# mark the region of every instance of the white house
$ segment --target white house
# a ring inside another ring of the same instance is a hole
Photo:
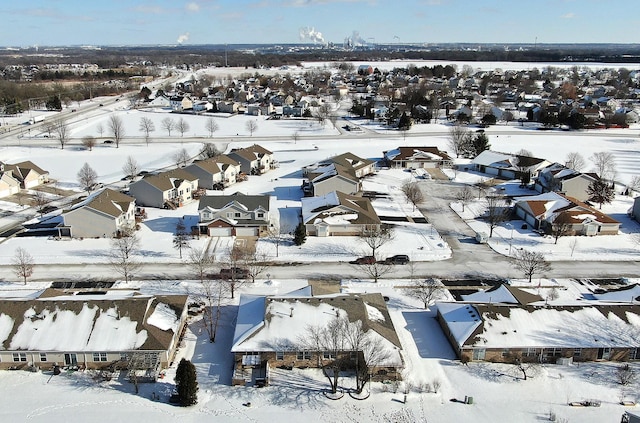
[[[63,212],[63,226],[58,229],[62,235],[78,238],[99,237],[112,237],[135,227],[135,198],[111,189],[106,188],[98,192],[94,193],[81,202],[73,206],[70,210]]]
[[[212,236],[266,236],[270,227],[270,203],[271,197],[267,195],[244,195],[239,192],[232,195],[214,196],[204,196],[200,198],[198,208],[200,233]]]
[[[191,201],[193,197],[193,193],[198,187],[198,178],[180,167],[163,173],[146,175],[143,179],[134,182],[130,184],[129,194],[135,198],[137,205],[160,208],[167,207],[172,208],[179,207]]]

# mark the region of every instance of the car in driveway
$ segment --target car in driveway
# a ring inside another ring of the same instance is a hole
[[[387,257],[384,261],[385,264],[399,264],[404,265],[410,262],[408,255],[404,255],[400,254],[401,255],[396,255],[389,257]]]
[[[355,260],[350,262],[350,264],[364,265],[373,264],[377,261],[376,260],[374,256],[362,256],[364,257],[360,257]]]

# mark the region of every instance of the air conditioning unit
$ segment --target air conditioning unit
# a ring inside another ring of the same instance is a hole
[[[557,359],[556,364],[565,366],[569,366],[573,364],[573,357],[561,357]]]

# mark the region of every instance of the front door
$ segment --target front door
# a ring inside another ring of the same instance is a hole
[[[65,353],[64,355],[65,365],[68,366],[77,366],[77,357],[75,353]]]
[[[599,348],[598,350],[597,359],[600,360],[609,360],[610,358],[610,356],[611,348]]]

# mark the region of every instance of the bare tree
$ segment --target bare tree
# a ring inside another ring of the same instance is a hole
[[[523,360],[522,355],[518,353],[512,353],[507,356],[508,361],[513,364],[518,371],[522,374],[522,379],[526,381],[530,377],[531,377],[539,372],[540,366],[538,362],[534,361],[529,361]]]
[[[551,270],[551,265],[545,258],[543,253],[526,250],[516,250],[514,257],[515,259],[512,265],[516,269],[524,273],[530,283],[531,283],[533,275],[537,273],[542,273]]]
[[[153,121],[149,118],[147,117],[142,117],[140,120],[139,126],[139,130],[145,134],[145,141],[148,147],[150,140],[150,136],[151,132],[155,131],[155,125]]]
[[[522,148],[516,152],[516,156],[527,157],[534,157],[533,153],[526,149]]]
[[[170,137],[171,135],[171,131],[175,129],[176,127],[176,123],[172,118],[168,117],[165,117],[161,122],[161,126],[164,130],[168,132],[168,136]]]
[[[247,253],[247,249],[236,246],[232,246],[227,252],[227,253],[223,259],[223,264],[230,270],[225,276],[225,282],[231,295],[231,299],[234,299],[236,290],[242,286],[246,282],[241,273],[242,266],[245,262],[245,257],[243,256]]]
[[[117,115],[110,115],[108,123],[108,127],[114,139],[117,149],[125,134],[125,128],[124,123],[121,117]]]
[[[573,237],[570,241],[569,245],[571,253],[571,257],[573,257],[573,255],[578,245],[578,237]]]
[[[89,149],[89,151],[92,151],[93,147],[95,147],[97,142],[96,143],[96,139],[92,136],[87,135],[82,138],[82,144],[84,147]]]
[[[295,131],[292,135],[291,137],[294,142],[294,144],[297,144],[297,141],[299,141],[301,137],[299,131]]]
[[[376,260],[374,262],[362,264],[356,267],[361,270],[376,283],[377,283],[380,278],[389,273],[393,270],[393,266],[391,264]]]
[[[56,136],[61,146],[62,150],[69,140],[69,127],[68,122],[64,119],[58,119],[54,121],[54,131]]]
[[[553,222],[551,229],[551,233],[554,238],[554,244],[557,244],[559,238],[567,235],[572,232],[572,227],[571,223],[567,222]]]
[[[317,107],[315,112],[315,116],[319,123],[324,126],[326,120],[330,118],[331,112],[331,108],[329,104],[325,103]]]
[[[408,202],[412,203],[413,207],[413,211],[415,211],[416,206],[424,200],[424,196],[417,182],[409,179],[407,179],[402,183],[401,190],[405,197]]]
[[[208,254],[206,247],[202,248],[203,249],[193,248],[189,250],[188,259],[189,266],[191,267],[193,272],[201,283],[210,278],[207,276],[211,273],[215,263],[214,256]]]
[[[423,304],[425,309],[428,309],[431,304],[437,300],[444,297],[446,289],[440,280],[432,278],[428,278],[404,289],[404,292],[409,296],[420,300]]]
[[[26,250],[21,247],[18,247],[12,260],[12,265],[14,272],[16,276],[22,279],[25,285],[27,284],[27,279],[32,276],[34,267],[34,261],[32,256]]]
[[[487,206],[487,210],[486,214],[488,223],[490,227],[489,237],[492,237],[493,231],[495,227],[499,226],[499,224],[507,220],[508,220],[510,212],[509,208],[504,197],[499,195],[486,195]]]
[[[622,385],[628,385],[632,383],[636,379],[636,375],[634,370],[628,363],[624,363],[618,367],[616,372],[618,383]]]
[[[200,158],[205,159],[216,157],[221,155],[222,151],[213,143],[208,142],[210,143],[204,143],[199,156]]]
[[[102,123],[98,123],[96,126],[96,129],[98,133],[100,138],[102,138],[104,133],[104,127]]]
[[[191,159],[188,152],[185,148],[183,148],[173,154],[173,159],[176,165],[176,166],[180,167],[182,166],[186,166],[187,162]]]
[[[267,238],[275,245],[276,249],[276,257],[280,256],[279,255],[279,249],[280,245],[282,245],[286,242],[291,242],[292,238],[287,229],[276,223],[274,223],[273,226],[269,226]]]
[[[189,248],[189,242],[191,238],[189,234],[186,229],[184,219],[180,218],[177,223],[173,239],[173,245],[179,252],[179,256],[182,260],[182,254],[183,250]]]
[[[380,225],[364,225],[360,232],[359,237],[360,241],[366,245],[371,250],[371,255],[377,260],[379,259],[378,254],[379,249],[386,244],[391,241],[394,237],[393,229],[386,225],[382,224]]]
[[[465,185],[465,187],[461,190],[459,190],[456,194],[456,198],[462,205],[462,212],[466,211],[465,210],[465,205],[471,202],[475,197],[475,195],[472,189],[467,185]]]
[[[176,129],[180,132],[181,136],[182,138],[184,134],[184,133],[188,131],[189,131],[190,127],[188,123],[184,118],[180,117],[176,124]]]
[[[566,155],[565,161],[565,166],[578,172],[580,172],[586,167],[586,162],[583,156],[578,152],[571,152]]]
[[[593,163],[596,172],[600,178],[606,181],[611,181],[614,179],[616,172],[616,168],[615,159],[612,153],[608,152],[597,152],[592,154],[589,158]]]
[[[203,279],[195,291],[190,293],[194,298],[204,306],[203,312],[202,323],[209,337],[211,343],[215,342],[221,316],[222,308],[228,301],[228,286],[220,280],[213,280]]]
[[[209,137],[212,138],[214,133],[218,131],[219,130],[219,126],[218,124],[213,117],[209,117],[206,122],[205,124],[205,128],[206,128],[209,134]]]
[[[43,215],[45,206],[49,203],[49,199],[44,192],[38,190],[33,194],[33,199],[34,205],[41,216]]]
[[[93,188],[97,181],[98,176],[94,169],[90,167],[90,165],[85,162],[81,169],[77,172],[77,179],[79,184],[84,191],[90,192]]]
[[[252,119],[248,121],[247,121],[245,125],[245,126],[247,130],[250,134],[251,137],[255,131],[256,132],[258,129],[258,125],[256,121]]]
[[[140,170],[137,162],[132,156],[128,156],[122,168],[123,171],[127,178],[129,178],[133,180]]]
[[[249,278],[251,278],[251,282],[255,284],[255,279],[258,277],[268,269],[269,265],[267,254],[263,251],[256,249],[250,249],[250,247],[244,247],[245,251],[242,255],[242,265],[247,271]]]
[[[470,131],[466,128],[459,125],[455,125],[449,128],[448,142],[448,146],[453,153],[458,157],[465,154],[469,148],[469,146],[472,136]]]
[[[135,257],[139,250],[140,241],[138,235],[132,231],[125,231],[118,237],[111,240],[111,248],[109,254],[109,263],[113,270],[122,276],[126,282],[130,282],[134,273],[140,269],[142,265]]]

